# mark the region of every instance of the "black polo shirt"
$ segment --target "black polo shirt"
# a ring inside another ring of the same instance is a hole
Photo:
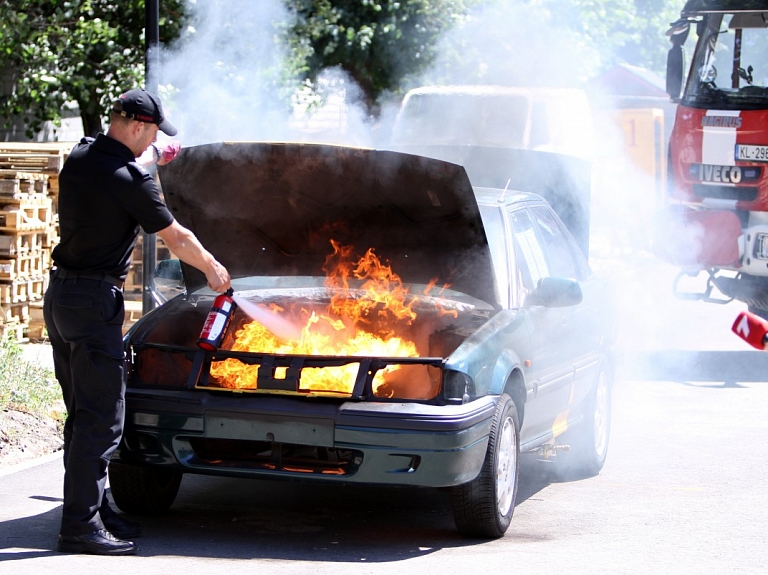
[[[60,173],[58,207],[61,242],[52,251],[52,259],[57,266],[69,271],[108,275],[124,280],[129,270],[131,254],[141,228],[150,234],[167,228],[173,221],[173,217],[162,201],[156,182],[146,170],[135,162],[135,157],[128,147],[116,140],[100,133],[96,138],[83,138],[70,153]]]

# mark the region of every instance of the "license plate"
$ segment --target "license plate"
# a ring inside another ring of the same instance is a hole
[[[742,161],[768,162],[768,145],[736,145],[735,154],[735,159]]]
[[[205,411],[205,438],[234,439],[257,441],[261,441],[333,447],[335,426],[333,419],[277,416],[259,414],[229,413],[225,412]]]

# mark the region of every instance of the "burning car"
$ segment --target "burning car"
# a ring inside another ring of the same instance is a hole
[[[185,290],[140,319],[127,334],[126,433],[108,468],[113,498],[122,511],[141,514],[162,512],[174,502],[183,473],[332,482],[450,488],[457,529],[470,536],[499,537],[505,533],[514,510],[521,453],[556,454],[557,464],[595,475],[603,467],[608,447],[614,342],[604,284],[593,275],[583,254],[550,206],[540,196],[507,190],[472,187],[463,166],[399,152],[305,144],[223,143],[190,147],[159,173],[168,207],[232,273],[235,298],[221,345],[197,345],[215,297],[199,271],[181,264]]]

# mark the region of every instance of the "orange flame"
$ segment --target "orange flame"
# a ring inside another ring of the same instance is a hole
[[[352,246],[342,246],[331,239],[333,251],[326,259],[323,269],[326,273],[326,286],[331,294],[330,303],[325,310],[314,310],[304,307],[297,311],[304,323],[299,340],[281,341],[256,320],[246,324],[235,333],[232,351],[249,351],[281,355],[375,357],[419,357],[416,341],[397,334],[407,334],[417,315],[413,308],[417,300],[404,287],[400,277],[387,265],[382,264],[372,248],[355,262]],[[360,363],[354,362],[346,365],[317,368],[302,368],[299,390],[351,394]],[[234,358],[212,363],[210,374],[221,386],[234,389],[257,389],[258,365],[247,365]],[[399,365],[392,365],[378,371],[373,380],[374,394],[390,396],[394,393],[388,382],[393,373],[404,368]],[[286,378],[286,368],[275,370],[273,378]],[[272,304],[272,313],[285,313],[284,308]],[[360,288],[349,287],[352,280],[360,282]]]

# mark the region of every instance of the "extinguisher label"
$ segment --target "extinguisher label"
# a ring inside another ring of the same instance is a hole
[[[222,333],[226,323],[227,316],[221,313],[217,313],[215,319],[212,324],[210,328],[208,338],[214,340],[218,338]]]

